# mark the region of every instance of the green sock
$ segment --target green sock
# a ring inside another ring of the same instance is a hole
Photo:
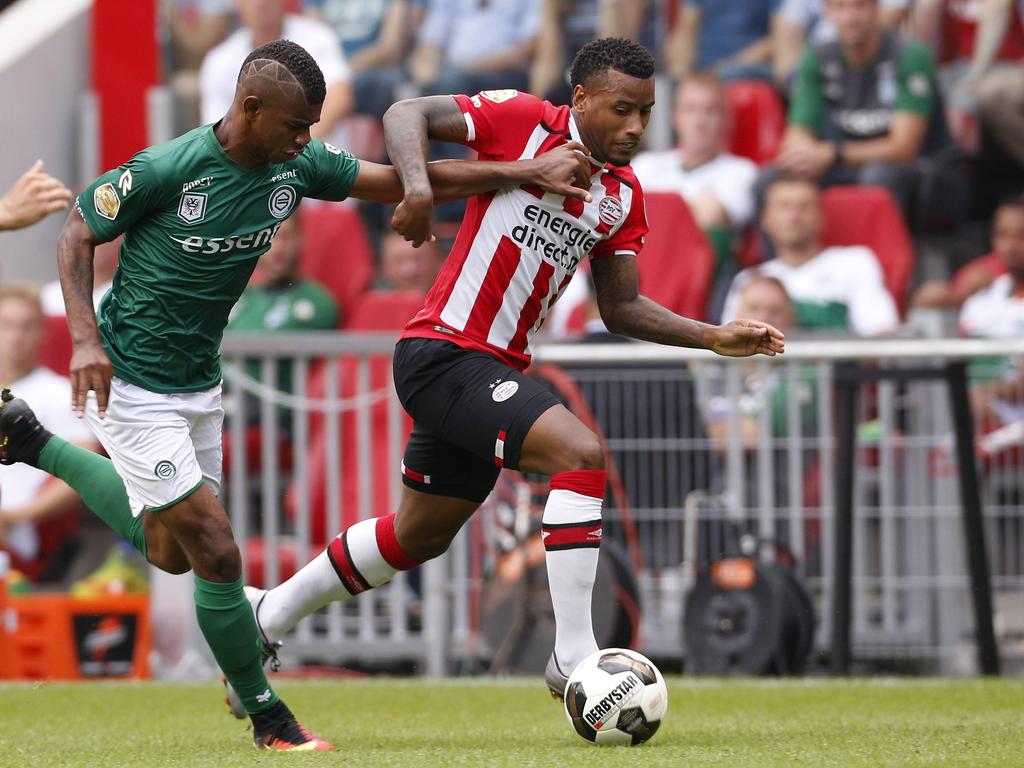
[[[215,583],[195,576],[195,600],[198,623],[222,672],[238,694],[248,713],[253,714],[271,708],[279,699],[267,682],[263,666],[258,631],[251,606],[244,594],[242,579],[227,583]]]
[[[133,517],[124,484],[110,460],[84,448],[73,445],[54,435],[40,451],[38,462],[39,468],[64,481],[81,496],[86,506],[91,510],[116,532],[131,543],[146,558],[148,554],[142,515]]]

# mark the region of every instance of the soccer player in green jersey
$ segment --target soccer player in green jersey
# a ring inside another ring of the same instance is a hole
[[[306,51],[290,41],[275,41],[252,51],[241,67],[233,105],[222,120],[145,150],[82,191],[60,235],[58,262],[74,347],[71,365],[74,411],[86,418],[112,459],[108,460],[70,445],[42,429],[27,405],[6,393],[0,406],[0,460],[31,463],[63,479],[80,493],[88,506],[159,568],[178,574],[193,569],[198,622],[224,674],[252,719],[257,747],[278,750],[325,750],[333,747],[304,729],[266,682],[256,622],[242,588],[240,554],[220,501],[222,420],[219,347],[230,310],[242,292],[258,260],[303,196],[337,201],[350,196],[399,204],[393,223],[396,229],[418,243],[431,236],[421,214],[434,204],[431,196],[406,195],[392,167],[358,161],[346,152],[310,137],[310,128],[319,118],[326,87],[320,69]],[[433,164],[430,173],[435,197],[454,199],[511,184],[533,183],[548,191],[589,200],[589,192],[573,185],[574,178],[588,179],[589,170],[578,145],[519,164],[452,162]],[[93,247],[124,234],[114,285],[95,314],[92,303]],[[344,268],[344,249],[339,249],[339,268]]]

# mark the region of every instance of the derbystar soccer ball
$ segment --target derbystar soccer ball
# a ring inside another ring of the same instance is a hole
[[[637,745],[649,740],[658,729],[667,711],[668,699],[667,688],[660,672],[649,659],[632,650],[614,648],[601,650],[584,659],[571,674],[565,690],[564,705],[570,722],[578,734],[587,741],[600,745]]]

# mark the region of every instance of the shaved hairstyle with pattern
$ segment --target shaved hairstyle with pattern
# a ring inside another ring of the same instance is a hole
[[[274,94],[290,99],[300,90],[308,105],[322,104],[326,95],[326,85],[322,72],[310,54],[302,47],[288,40],[279,39],[256,48],[246,58],[239,71],[238,85],[253,93],[268,97]]]

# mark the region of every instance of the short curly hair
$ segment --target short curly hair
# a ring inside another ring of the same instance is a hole
[[[307,103],[311,105],[323,103],[326,95],[326,85],[322,71],[311,55],[301,46],[289,40],[279,39],[265,44],[255,49],[247,56],[240,69],[239,81],[250,62],[261,60],[275,61],[288,70],[301,87]]]
[[[570,72],[570,84],[573,89],[578,85],[584,85],[593,78],[611,69],[639,79],[646,79],[652,77],[655,71],[655,61],[650,52],[640,44],[624,38],[601,38],[585,44],[578,52],[573,61]]]

